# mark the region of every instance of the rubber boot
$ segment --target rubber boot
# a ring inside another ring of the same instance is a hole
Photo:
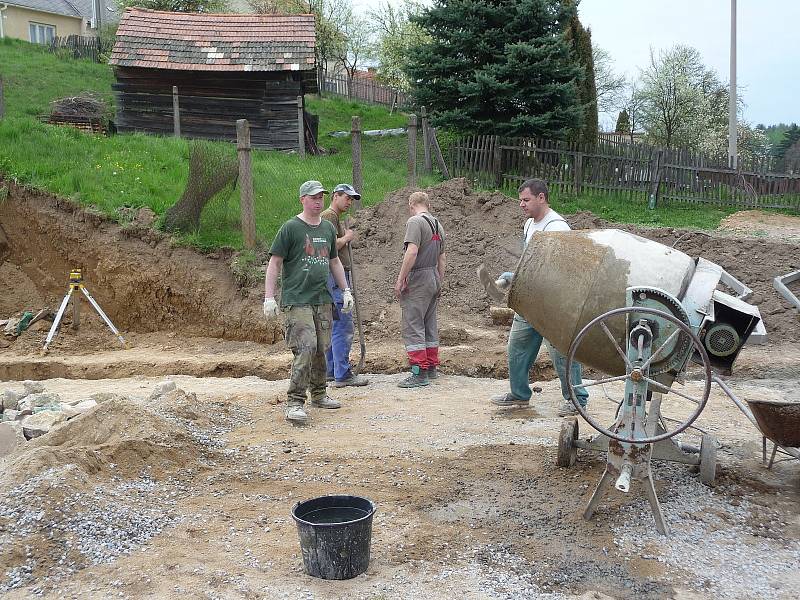
[[[422,369],[417,365],[413,365],[411,368],[411,374],[400,382],[398,383],[398,387],[403,388],[412,388],[426,386],[430,384],[427,374],[427,369]]]

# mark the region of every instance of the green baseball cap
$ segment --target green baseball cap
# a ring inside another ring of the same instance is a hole
[[[327,192],[319,181],[311,180],[305,182],[301,185],[299,189],[299,193],[300,197],[305,196],[312,196],[317,194],[321,192],[326,194]]]

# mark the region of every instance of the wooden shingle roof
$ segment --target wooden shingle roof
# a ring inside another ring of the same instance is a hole
[[[129,7],[123,14],[109,63],[117,66],[165,69],[217,71],[302,71],[315,70],[315,23],[313,15],[210,14],[163,12]]]

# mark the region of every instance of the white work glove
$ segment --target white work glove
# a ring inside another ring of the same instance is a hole
[[[354,300],[350,288],[344,288],[342,298],[343,303],[342,312],[345,313],[351,313],[354,307]]]
[[[279,308],[275,298],[266,298],[263,305],[263,311],[264,315],[268,320],[273,319],[277,317],[279,313]]]
[[[500,277],[494,282],[500,289],[504,290],[510,286],[513,278],[514,274],[513,272],[505,272],[500,275]]]

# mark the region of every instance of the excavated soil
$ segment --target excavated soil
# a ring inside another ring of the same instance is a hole
[[[62,200],[8,183],[9,197],[0,207],[0,274],[18,282],[0,301],[0,318],[59,303],[65,292],[68,269],[83,265],[89,289],[127,337],[124,349],[88,308],[78,332],[71,330],[69,313],[47,357],[37,355],[50,323],[38,324],[0,350],[1,386],[21,391],[21,379],[41,379],[48,390],[71,402],[102,392],[113,397],[0,460],[0,592],[11,598],[273,598],[590,599],[794,598],[800,581],[794,567],[800,559],[800,483],[796,462],[781,462],[768,472],[760,463],[761,436],[716,386],[697,425],[719,438],[717,481],[708,489],[688,466],[655,462],[656,486],[673,537],[656,535],[650,512],[635,483],[629,496],[611,491],[591,522],[580,517],[605,464],[605,457],[582,451],[573,469],[555,468],[561,396],[545,352],[531,374],[542,387],[526,410],[501,410],[486,401],[490,395],[507,391],[506,375],[506,328],[490,325],[487,300],[474,274],[481,261],[498,273],[515,265],[522,221],[516,202],[500,195],[474,195],[460,179],[429,189],[448,236],[449,265],[441,312],[444,376],[428,388],[401,391],[396,387],[404,362],[392,285],[400,263],[408,189],[357,215],[356,275],[367,332],[368,387],[330,390],[345,405],[338,411],[312,410],[312,425],[294,429],[282,419],[290,355],[282,344],[267,344],[280,336],[264,324],[260,311],[261,286],[239,290],[229,269],[230,253],[207,256],[171,245],[168,239],[146,228],[124,228]],[[772,277],[798,268],[797,244],[725,233],[627,228],[636,233],[716,261],[754,289],[771,337],[770,346],[745,348],[728,383],[742,399],[793,400],[800,381],[797,317],[772,289]],[[365,495],[377,503],[369,571],[343,583],[318,580],[304,574],[291,508],[297,500],[333,493]],[[603,395],[620,396],[618,386],[593,393],[592,414],[606,423],[614,416]],[[153,387],[168,374],[186,391],[151,398]],[[566,217],[576,229],[605,226],[597,217],[586,213]],[[689,380],[685,392],[699,394],[698,382]]]
[[[484,262],[492,273],[513,270],[521,249],[521,234],[524,218],[516,201],[499,193],[489,194],[472,192],[463,179],[454,179],[430,189],[433,204],[432,213],[442,221],[447,236],[448,264],[442,299],[443,315],[457,315],[465,322],[477,325],[487,325],[487,311],[490,303],[475,274],[478,266]],[[796,339],[800,333],[800,319],[797,312],[773,288],[773,278],[800,268],[800,245],[796,242],[709,232],[668,228],[656,229],[608,223],[587,212],[564,216],[574,230],[616,227],[676,248],[692,256],[701,256],[718,264],[756,292],[750,302],[759,306],[771,339],[778,341]],[[366,300],[364,313],[369,321],[390,306],[393,287],[401,257],[405,223],[408,217],[407,200],[410,190],[404,189],[392,194],[383,202],[359,213],[357,217],[357,230],[360,236],[355,248],[361,294]]]
[[[204,255],[190,249],[175,247],[170,238],[151,229],[133,224],[123,227],[91,211],[41,191],[0,180],[9,193],[0,206],[0,220],[7,250],[0,253],[4,287],[11,286],[15,291],[0,298],[0,315],[7,317],[24,309],[57,308],[68,289],[68,273],[72,268],[83,267],[87,288],[119,329],[138,331],[177,331],[190,335],[210,335],[227,338],[273,342],[279,334],[262,319],[260,304],[238,290],[224,253]]]

